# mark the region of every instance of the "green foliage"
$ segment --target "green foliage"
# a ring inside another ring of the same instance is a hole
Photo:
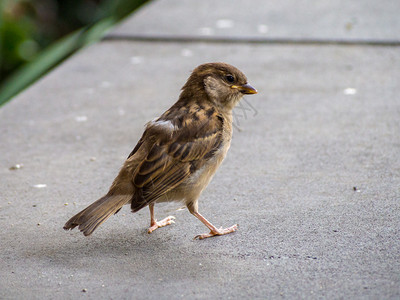
[[[32,32],[32,27],[29,21],[25,19],[18,20],[17,22],[8,16],[6,14],[0,18],[0,37],[1,41],[0,70],[0,79],[4,78],[5,76],[17,66],[30,60],[36,53],[38,46],[36,42],[31,38]]]
[[[146,2],[147,0],[111,0],[107,1],[102,1],[97,7],[94,14],[87,18],[94,22],[81,28],[63,37],[43,50],[36,54],[41,44],[48,44],[47,38],[41,35],[41,39],[33,39],[37,31],[33,30],[29,18],[20,18],[27,22],[13,22],[5,19],[0,17],[0,63],[1,69],[0,74],[5,74],[14,67],[21,65],[9,76],[0,83],[0,105],[5,103],[18,93],[43,75],[52,68],[79,49],[101,39],[107,31],[117,22]],[[68,2],[81,2],[79,1],[72,1],[58,0],[63,3]],[[79,23],[76,19],[74,22]]]

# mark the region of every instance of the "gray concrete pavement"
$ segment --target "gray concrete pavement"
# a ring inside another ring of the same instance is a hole
[[[0,173],[1,179],[0,206],[0,299],[104,298],[108,299],[187,298],[322,299],[396,299],[400,297],[400,134],[400,67],[398,47],[358,46],[148,42],[105,40],[78,53],[26,91],[0,109]],[[200,211],[216,225],[227,226],[239,223],[239,231],[230,235],[199,241],[192,239],[197,234],[205,232],[205,227],[185,210],[174,204],[156,206],[156,216],[175,215],[177,224],[146,234],[149,218],[147,209],[131,215],[128,207],[102,225],[91,237],[86,238],[77,231],[66,232],[61,229],[68,218],[102,195],[107,189],[123,161],[139,138],[144,124],[164,111],[176,100],[180,89],[190,72],[196,65],[210,61],[226,61],[240,68],[259,91],[258,95],[246,98],[235,111],[237,127],[228,157],[200,200]],[[179,6],[157,1],[147,6],[110,34],[116,36],[123,31],[134,36],[139,28],[148,28],[150,34],[155,24],[177,9],[198,11],[207,28],[219,20],[232,19],[237,33],[246,34],[246,26],[259,26],[258,16],[271,13],[267,6],[253,4],[256,10],[242,12],[248,22],[244,25],[237,20],[239,3],[223,7],[218,4],[210,15],[203,14],[197,3],[187,1]],[[364,6],[357,13],[358,20],[372,19],[384,38],[393,39],[398,20],[391,17],[392,6],[382,6],[383,16]],[[297,7],[298,18],[330,10],[332,4],[322,2],[304,12],[297,2],[285,1],[285,8]],[[178,29],[163,29],[171,23],[164,21],[155,34],[182,34]],[[199,25],[193,14],[181,19],[182,28]],[[379,36],[359,28],[355,38],[378,39]],[[309,33],[289,22],[285,31],[294,36],[296,31]],[[325,27],[334,30],[337,23],[332,12]],[[318,38],[331,37],[330,32],[319,28]],[[21,169],[9,170],[17,164],[24,164]],[[338,1],[336,6],[346,8],[344,1]],[[284,20],[291,11],[282,10]],[[268,28],[275,28],[272,20]]]
[[[218,37],[271,39],[275,38],[284,39],[349,40],[399,41],[400,20],[397,16],[400,9],[400,2],[393,0],[377,1],[373,0],[357,1],[324,0],[318,1],[297,1],[289,0],[273,1],[255,0],[245,3],[238,1],[225,0],[213,1],[170,0],[168,1],[155,1],[137,13],[135,17],[129,19],[113,32],[112,35],[126,36],[201,37]]]

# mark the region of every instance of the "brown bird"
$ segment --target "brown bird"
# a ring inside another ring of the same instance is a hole
[[[246,77],[240,70],[226,63],[208,63],[199,66],[194,70],[183,87],[178,101],[169,109],[158,118],[148,123],[141,138],[123,165],[118,175],[112,184],[107,194],[71,218],[64,226],[65,231],[78,226],[85,236],[90,235],[95,229],[112,215],[117,213],[123,205],[130,204],[132,211],[136,212],[148,205],[150,210],[150,224],[149,233],[160,227],[174,223],[174,217],[170,216],[160,221],[154,219],[154,205],[159,202],[180,201],[184,202],[191,213],[207,226],[210,232],[195,237],[201,239],[213,236],[226,234],[236,231],[239,226],[235,225],[224,229],[219,229],[214,226],[198,212],[198,198],[208,184],[224,158],[230,146],[232,134],[232,110],[244,94],[253,94],[257,93],[256,89],[249,85]]]

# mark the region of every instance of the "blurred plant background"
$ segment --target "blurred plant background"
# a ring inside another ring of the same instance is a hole
[[[43,75],[52,68],[77,50],[102,38],[107,31],[116,23],[138,8],[149,0],[0,0],[0,106]]]

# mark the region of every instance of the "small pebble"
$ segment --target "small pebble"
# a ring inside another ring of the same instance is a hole
[[[214,30],[212,28],[206,27],[202,27],[204,28],[200,28],[199,31],[201,35],[212,35],[214,34]]]
[[[193,52],[191,50],[187,49],[182,49],[181,54],[181,55],[185,57],[189,57],[193,56]]]
[[[15,165],[10,167],[9,170],[17,170],[22,168],[23,166],[23,164],[15,164]]]
[[[345,29],[348,31],[352,30],[353,26],[353,23],[349,22],[348,21],[345,25]]]
[[[268,32],[268,26],[263,24],[259,24],[257,30],[258,28],[258,32],[262,34],[264,34]]]
[[[119,110],[118,108],[118,114],[121,116],[125,115],[125,113],[126,113],[124,109],[120,108]]]
[[[85,288],[81,290],[83,291],[82,292],[86,293],[87,291],[87,289]]]
[[[224,29],[228,28],[232,28],[234,26],[234,22],[232,20],[226,19],[221,19],[216,22],[216,27],[219,28]]]
[[[348,88],[344,89],[343,93],[346,95],[355,95],[357,92],[358,91],[354,88]]]
[[[38,188],[44,188],[48,186],[45,184],[35,184],[37,185],[33,185],[33,187]]]
[[[139,64],[143,62],[144,60],[142,57],[138,56],[134,56],[130,58],[130,59],[131,64]]]
[[[88,120],[87,116],[77,116],[76,118],[75,116],[75,120],[78,122],[86,122]]]

